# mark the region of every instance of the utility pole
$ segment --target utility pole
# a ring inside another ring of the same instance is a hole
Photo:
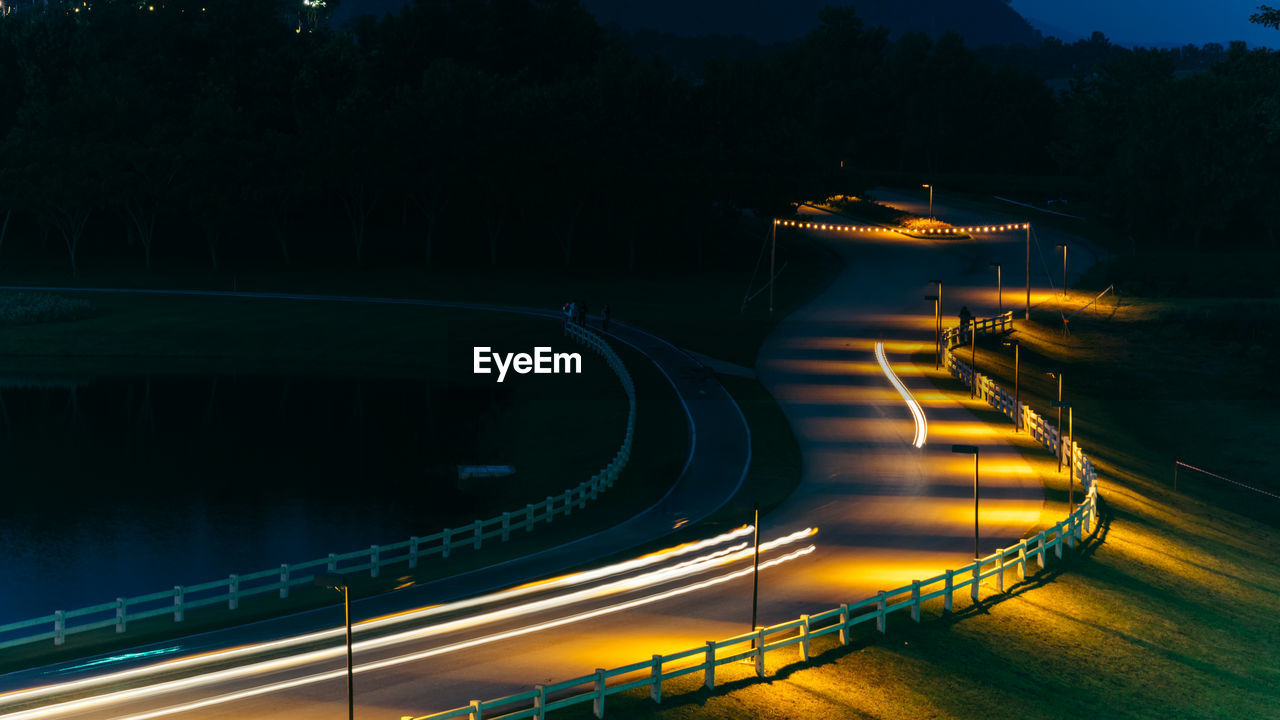
[[[758,597],[759,544],[760,533],[759,522],[759,508],[758,503],[753,503],[753,519],[754,537],[753,592],[751,626],[752,633],[756,630],[757,622]]]
[[[770,256],[770,271],[769,286],[770,290],[769,297],[769,313],[774,313],[774,271],[776,251],[776,242],[777,228],[780,221],[775,218],[772,229],[772,236]]]
[[[1030,236],[1031,232],[1029,223],[1023,223],[1026,230],[1026,264],[1025,268],[1026,272],[1026,303],[1024,315],[1024,320],[1029,320],[1030,297],[1031,293],[1030,270]]]

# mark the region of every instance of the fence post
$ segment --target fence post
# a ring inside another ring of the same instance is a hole
[[[704,687],[708,689],[714,689],[715,685],[715,643],[707,640],[705,654]]]
[[[1019,580],[1025,580],[1026,575],[1027,553],[1027,541],[1024,539],[1019,546],[1018,572],[1019,572]]]
[[[758,678],[763,678],[765,674],[765,656],[766,634],[764,628],[760,626],[757,630],[755,641],[756,656],[755,654],[755,670]]]
[[[547,496],[545,501],[547,509],[546,523],[550,524],[554,517],[554,500],[552,496]]]
[[[332,573],[336,573],[336,568],[337,562],[335,553],[330,553],[329,556],[327,568],[328,572]]]
[[[920,584],[918,579],[912,581],[912,599],[911,616],[913,621],[920,622],[921,601],[920,598]]]
[[[126,619],[127,611],[125,598],[117,597],[116,618],[116,622],[115,633],[123,633],[126,629]]]
[[[595,684],[594,686],[595,696],[593,700],[593,713],[596,718],[604,718],[604,711],[606,683],[606,670],[602,668],[597,668],[595,672]]]
[[[510,530],[510,521],[511,513],[507,511],[502,514],[502,524],[501,526],[502,530],[501,539],[504,543],[509,540]]]
[[[482,522],[478,520],[473,521],[474,528],[473,539],[473,549],[480,549],[482,545]]]
[[[65,614],[63,610],[59,610],[54,612],[54,639],[55,645],[62,645],[65,641],[66,627]]]
[[[1040,570],[1044,570],[1047,565],[1047,548],[1046,544],[1047,538],[1047,531],[1042,530],[1038,535],[1038,539],[1037,562]]]
[[[848,646],[850,639],[849,623],[850,615],[847,603],[841,603],[839,639],[843,646]]]
[[[1004,589],[1005,551],[1004,547],[997,550],[997,586],[998,592],[1003,593]]]
[[[526,513],[525,527],[527,532],[532,532],[534,527],[535,519],[535,513],[533,504],[527,504],[525,513]]]
[[[183,621],[185,607],[184,602],[184,589],[180,586],[175,586],[173,599],[174,609],[174,618],[175,622]]]
[[[953,611],[954,573],[952,569],[946,569],[945,579],[944,612],[949,613]]]
[[[380,565],[380,548],[377,544],[370,546],[370,571],[371,577],[378,577]]]
[[[409,547],[409,569],[416,569],[418,561],[419,545],[420,540],[418,536],[411,536]]]
[[[538,684],[533,687],[536,694],[533,699],[533,718],[536,720],[544,720],[546,713],[545,709],[546,701],[546,693],[544,685]]]
[[[1064,535],[1064,530],[1063,523],[1059,523],[1055,527],[1056,538],[1055,553],[1058,559],[1061,559],[1063,555]]]
[[[803,662],[809,659],[810,624],[809,615],[805,614],[800,617],[801,624],[800,629],[800,640],[799,644],[800,660]]]
[[[233,610],[238,609],[239,583],[238,576],[234,574],[229,575],[228,590],[228,609]]]
[[[657,704],[661,704],[661,696],[662,688],[661,684],[662,668],[662,656],[658,654],[653,654],[651,661],[652,663],[650,673],[650,697],[653,702]]]
[[[469,705],[470,711],[469,720],[483,720],[483,714],[481,701],[477,700],[472,700]]]
[[[450,556],[452,540],[452,528],[445,528],[442,532],[442,558],[447,558]]]
[[[970,594],[972,603],[977,603],[979,599],[979,590],[981,571],[981,560],[975,560],[972,576],[971,590]]]
[[[883,634],[886,633],[886,592],[882,590],[878,592],[877,607],[878,614],[876,622],[878,631]]]
[[[279,597],[283,599],[288,597],[289,590],[290,570],[288,564],[281,563],[280,582]]]

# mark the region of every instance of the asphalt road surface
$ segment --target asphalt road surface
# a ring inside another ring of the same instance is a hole
[[[995,314],[997,302],[992,261],[1005,262],[1005,307],[1021,305],[1024,233],[982,234],[971,240],[915,240],[887,232],[853,233],[819,231],[843,257],[847,268],[820,297],[782,322],[763,347],[756,366],[763,383],[778,398],[798,438],[804,459],[803,480],[793,496],[761,522],[763,540],[794,534],[789,541],[762,554],[759,625],[773,624],[861,598],[968,562],[973,556],[972,459],[951,452],[951,443],[979,444],[983,453],[981,553],[1015,543],[1047,511],[1037,473],[1052,464],[1046,453],[1034,468],[1016,450],[1033,445],[1006,426],[985,425],[971,412],[980,405],[962,393],[935,391],[926,375],[942,375],[931,364],[913,364],[912,352],[933,346],[932,279],[943,279],[944,317],[951,326],[961,303],[979,317]],[[358,629],[355,684],[359,719],[417,716],[589,673],[595,668],[620,666],[744,632],[750,624],[751,583],[748,554],[706,557],[744,543],[741,536],[604,577],[564,579],[561,586],[535,586],[519,597],[492,597],[476,607],[446,607],[435,615],[402,617],[399,625]],[[332,632],[293,648],[246,649],[241,657],[216,656],[197,671],[169,668],[178,684],[158,685],[158,677],[117,678],[100,688],[70,688],[45,697],[0,696],[0,718],[112,718],[191,717],[223,719],[341,717],[347,703],[340,634]],[[872,354],[875,342],[883,341],[888,361],[925,410],[929,433],[922,448],[914,447],[915,421]],[[934,214],[959,224],[1021,221],[1021,217],[970,216],[937,203]],[[48,705],[123,690],[132,683],[142,687],[133,695],[90,706]],[[1033,303],[1051,293],[1033,260]],[[294,660],[299,648],[315,651],[315,658]]]

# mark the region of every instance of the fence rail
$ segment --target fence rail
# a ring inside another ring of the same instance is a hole
[[[551,523],[557,515],[569,516],[574,510],[584,510],[589,502],[614,485],[630,458],[636,419],[635,387],[629,372],[608,343],[584,327],[566,323],[564,334],[602,356],[621,382],[628,401],[628,414],[623,442],[612,460],[597,474],[562,493],[518,509],[425,536],[415,536],[401,542],[342,553],[331,553],[327,557],[244,574],[238,574],[195,585],[183,586],[68,611],[60,610],[45,616],[0,625],[0,649],[50,640],[61,646],[68,635],[113,627],[116,633],[127,633],[128,623],[171,614],[174,622],[182,622],[188,610],[225,603],[229,610],[237,609],[242,598],[273,593],[287,599],[292,588],[310,584],[318,572],[351,574],[368,572],[370,577],[378,578],[381,568],[401,564],[415,569],[420,559],[438,555],[446,559],[458,548],[480,549],[485,541],[507,541],[516,530],[531,532],[538,523]]]
[[[457,717],[472,720],[542,720],[550,711],[591,702],[594,717],[603,718],[607,696],[647,687],[652,701],[661,703],[663,681],[702,672],[702,685],[710,690],[716,686],[716,667],[752,659],[757,678],[765,677],[765,654],[793,647],[797,663],[809,660],[812,640],[834,634],[842,645],[849,645],[853,626],[874,622],[877,632],[886,633],[890,614],[907,610],[913,622],[920,622],[922,603],[942,598],[945,611],[952,612],[955,594],[966,589],[972,602],[980,600],[983,585],[995,584],[995,593],[1005,593],[1005,572],[1015,570],[1019,581],[1046,568],[1050,551],[1058,560],[1096,527],[1098,494],[1095,469],[1087,456],[1074,445],[1073,452],[1081,479],[1088,478],[1083,499],[1062,522],[963,567],[950,570],[854,602],[733,637],[611,669],[598,668],[590,674],[491,700],[475,700],[464,706],[414,718],[418,720],[449,720]],[[980,374],[976,374],[985,399],[995,407],[1003,409],[1014,406],[1008,392]],[[1020,408],[1048,448],[1053,446],[1057,432],[1022,404]],[[1000,333],[1011,325],[1011,313],[972,323],[978,334]],[[965,382],[973,382],[974,372],[952,356],[948,342],[948,368]],[[961,337],[955,328],[947,333],[949,338]]]

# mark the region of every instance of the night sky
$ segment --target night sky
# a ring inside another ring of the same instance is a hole
[[[1248,23],[1248,18],[1264,0],[1077,0],[1013,0],[1012,6],[1042,32],[1070,41],[1089,36],[1095,30],[1100,30],[1114,42],[1127,45],[1172,46],[1243,40],[1254,46],[1280,47],[1280,32]],[[344,0],[337,13],[338,20],[366,12],[380,15],[401,6],[403,0]],[[628,7],[634,0],[583,0],[587,7],[601,10]],[[691,23],[681,34],[694,35],[715,32],[717,28],[694,27]],[[763,5],[773,1],[784,5],[786,0],[755,0]],[[704,0],[690,0],[690,5],[695,6]]]
[[[1013,0],[1012,6],[1046,34],[1057,34],[1054,29],[1086,38],[1094,29],[1101,30],[1116,43],[1154,45],[1219,42],[1225,44],[1231,40],[1244,40],[1250,44],[1277,47],[1280,43],[1280,32],[1252,24],[1247,20],[1263,0],[1074,0],[1068,3],[1057,0]]]

